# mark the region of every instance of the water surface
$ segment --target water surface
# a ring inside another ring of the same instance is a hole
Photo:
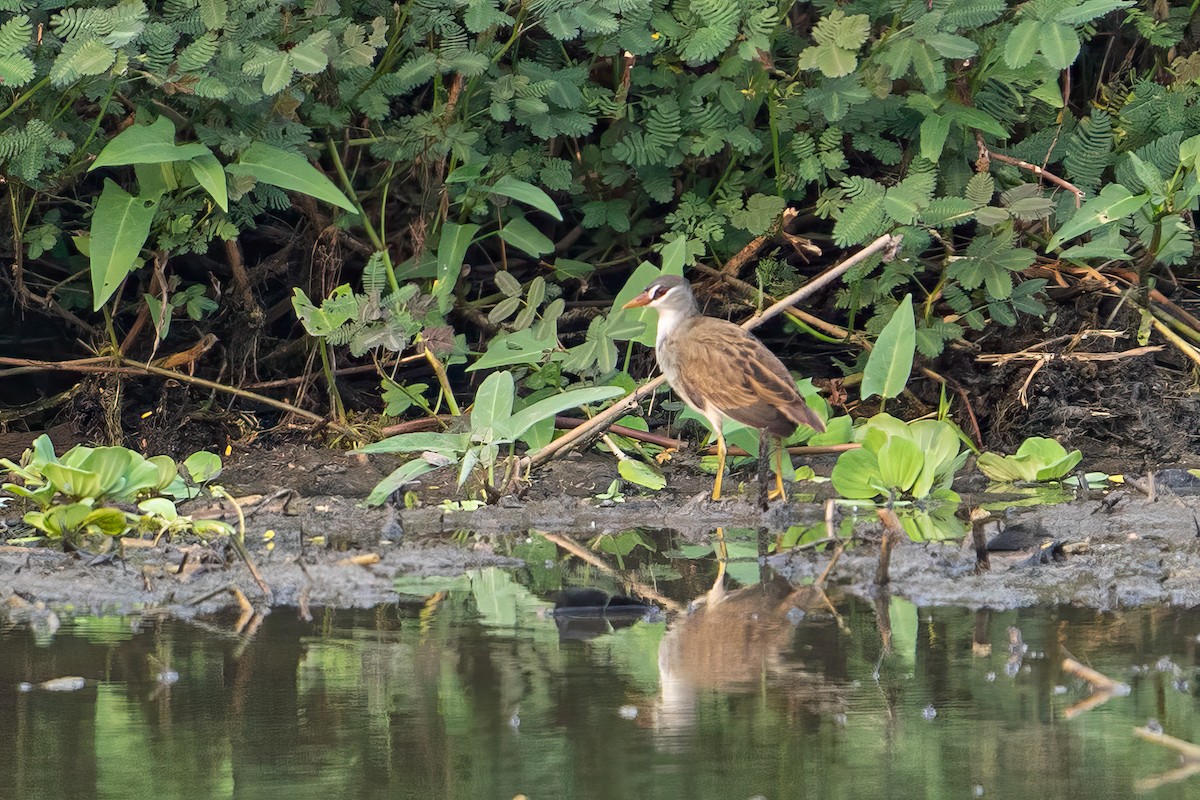
[[[75,617],[53,635],[16,626],[0,630],[0,798],[321,798],[680,798],[1107,798],[1200,796],[1200,776],[1154,788],[1153,778],[1180,765],[1174,752],[1131,733],[1152,718],[1174,737],[1200,742],[1194,680],[1200,618],[1182,611],[1157,609],[1108,614],[1065,608],[990,613],[951,608],[916,608],[902,600],[836,601],[836,616],[818,598],[756,587],[729,596],[704,616],[669,615],[669,622],[641,621],[593,636],[574,628],[561,633],[541,596],[547,574],[488,571],[406,587],[431,596],[367,611],[319,611],[310,623],[282,608],[238,634],[233,617],[188,623],[165,618]],[[1069,720],[1064,712],[1089,694],[1090,686],[1060,668],[1065,653],[1131,687],[1130,692]],[[703,585],[681,568],[658,586],[683,604]],[[20,687],[66,676],[86,678],[83,689],[62,692]]]

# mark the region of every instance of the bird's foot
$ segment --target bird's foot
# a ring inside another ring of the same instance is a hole
[[[668,447],[654,457],[657,464],[661,465],[672,459],[672,454],[673,454],[679,450],[675,447]]]
[[[774,488],[769,491],[767,495],[768,502],[782,499],[786,499],[786,491],[779,488]]]

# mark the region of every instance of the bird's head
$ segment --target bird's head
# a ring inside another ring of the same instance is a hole
[[[645,290],[624,305],[625,309],[647,306],[662,312],[672,312],[685,315],[695,308],[695,301],[689,282],[682,277],[670,275],[666,275],[653,280]]]

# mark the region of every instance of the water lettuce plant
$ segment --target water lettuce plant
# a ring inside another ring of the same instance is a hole
[[[132,531],[157,534],[190,531],[200,534],[227,534],[233,532],[229,524],[216,520],[196,520],[178,513],[176,501],[196,497],[201,486],[216,477],[222,467],[219,456],[201,451],[182,462],[190,480],[185,480],[174,460],[163,455],[146,458],[129,448],[76,446],[58,457],[48,436],[41,435],[23,455],[19,464],[3,458],[0,463],[20,483],[6,483],[0,488],[37,506],[23,516],[25,522],[51,540],[68,542],[77,547],[86,536],[120,537]],[[128,510],[128,505],[136,505],[136,511]]]
[[[1082,459],[1080,450],[1068,452],[1057,440],[1041,437],[1029,437],[1020,446],[1015,455],[1005,456],[990,452],[982,453],[978,459],[978,467],[986,476],[994,481],[1005,483],[1050,481],[1059,480],[1071,474]]]
[[[862,448],[840,454],[831,476],[835,491],[849,500],[872,500],[883,497],[886,501],[931,499],[957,502],[959,498],[950,488],[955,474],[965,463],[969,451],[960,451],[960,435],[953,424],[942,420],[919,420],[908,424],[887,414],[878,414],[856,431],[855,438],[862,443]]]

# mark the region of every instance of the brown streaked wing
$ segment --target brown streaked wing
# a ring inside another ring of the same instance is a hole
[[[779,359],[757,339],[737,325],[710,317],[698,317],[693,323],[680,330],[675,354],[680,372],[686,379],[686,391],[694,397],[700,396],[736,421],[783,436],[790,435],[800,422],[822,431],[824,426],[796,389],[793,379]]]

